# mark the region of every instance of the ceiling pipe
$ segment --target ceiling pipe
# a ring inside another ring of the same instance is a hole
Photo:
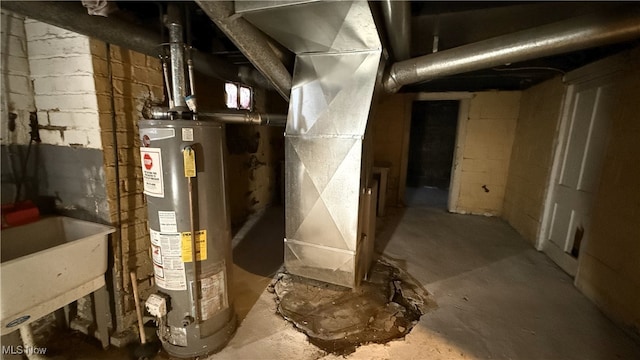
[[[402,61],[410,58],[411,28],[411,16],[410,1],[384,0],[381,3],[382,13],[392,53],[396,61]]]
[[[640,9],[636,6],[619,8],[617,12],[592,14],[504,35],[451,49],[394,63],[384,75],[383,82],[386,91],[393,93],[398,91],[402,86],[466,72],[554,55],[599,46],[632,40],[640,37]]]
[[[292,77],[283,61],[289,64],[293,63],[293,58],[290,53],[242,17],[234,15],[234,5],[232,1],[210,1],[197,0],[195,1],[212,20],[233,42],[240,50],[262,73],[273,85],[283,98],[288,101],[291,89]]]
[[[198,112],[198,120],[210,120],[225,123],[235,124],[256,125],[278,126],[282,127],[286,126],[287,114],[274,114],[253,112],[242,110],[226,110],[228,111],[206,112]],[[166,120],[175,119],[176,113],[164,107],[156,107],[147,108],[143,113],[143,118],[153,120]]]
[[[164,41],[159,33],[142,26],[121,19],[114,15],[107,17],[89,15],[86,9],[78,2],[54,1],[1,1],[0,6],[4,9],[26,16],[33,19],[101,40],[105,42],[133,50],[151,56],[158,57],[162,52],[162,45]],[[222,58],[193,50],[192,55],[194,66],[201,74],[223,80],[233,81],[270,89],[270,83],[256,70],[251,67],[235,65]]]
[[[285,114],[273,114],[245,111],[226,111],[228,112],[199,113],[199,118],[204,119],[210,119],[224,123],[241,124],[263,125],[284,127],[286,125],[287,115]]]

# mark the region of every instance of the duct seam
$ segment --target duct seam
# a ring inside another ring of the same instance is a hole
[[[342,253],[350,255],[354,255],[357,253],[353,250],[350,250],[337,248],[308,242],[300,241],[294,239],[284,238],[284,242],[298,245],[312,247],[321,249],[331,251]]]

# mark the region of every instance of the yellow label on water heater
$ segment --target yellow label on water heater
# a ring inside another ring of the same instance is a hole
[[[185,177],[190,178],[196,177],[196,172],[195,151],[190,147],[186,147],[183,151],[184,165],[184,169]]]
[[[206,230],[200,230],[196,232],[195,240],[196,244],[196,257],[197,261],[202,261],[207,259],[207,243]],[[181,232],[181,257],[183,262],[192,262],[191,237],[191,232]]]

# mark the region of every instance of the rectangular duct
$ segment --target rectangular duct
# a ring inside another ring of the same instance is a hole
[[[315,2],[244,2],[236,2],[236,12],[296,54],[295,66],[285,136],[285,171],[286,195],[285,266],[290,273],[349,287],[357,286],[367,270],[372,257],[373,246],[368,219],[364,219],[367,188],[371,185],[371,161],[368,154],[365,136],[375,86],[381,63],[381,45],[367,1]]]

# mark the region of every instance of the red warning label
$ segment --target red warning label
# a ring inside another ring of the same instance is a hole
[[[153,161],[150,155],[147,153],[148,154],[144,154],[143,163],[146,170],[151,170],[153,166]]]
[[[161,149],[157,148],[140,148],[142,163],[142,167],[144,191],[145,195],[163,198],[164,196],[164,188],[161,153]]]

